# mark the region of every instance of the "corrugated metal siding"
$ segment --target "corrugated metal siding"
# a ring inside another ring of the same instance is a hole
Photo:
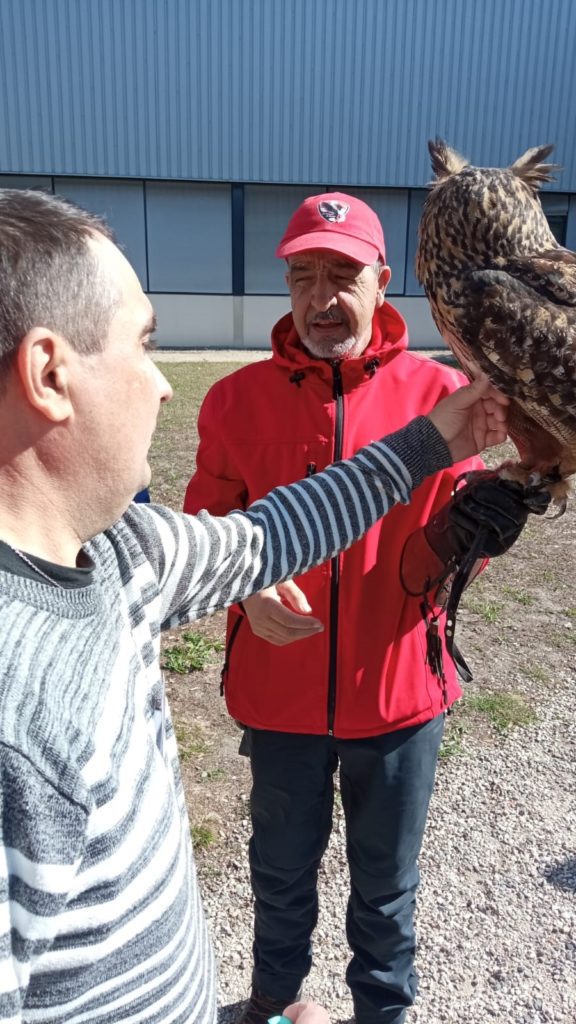
[[[478,163],[507,164],[530,145],[556,141],[558,158],[565,168],[557,188],[576,191],[576,132],[574,116],[575,0],[352,0],[0,0],[0,172],[123,176],[132,177],[420,187],[428,180],[427,137],[440,134]]]

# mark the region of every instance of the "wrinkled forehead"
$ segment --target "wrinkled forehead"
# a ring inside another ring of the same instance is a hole
[[[364,269],[365,265],[342,254],[329,250],[307,250],[287,257],[288,266],[291,271],[298,270],[338,269],[358,273]]]

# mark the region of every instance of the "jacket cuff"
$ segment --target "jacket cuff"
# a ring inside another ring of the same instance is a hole
[[[424,416],[419,416],[398,431],[385,437],[383,441],[401,460],[411,476],[413,489],[419,486],[427,477],[453,465],[453,460],[448,445],[431,420]]]

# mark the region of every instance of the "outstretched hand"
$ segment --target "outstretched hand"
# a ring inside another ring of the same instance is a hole
[[[470,384],[461,388],[443,400],[427,415],[444,438],[450,450],[454,462],[460,461],[506,440],[509,399],[493,387],[486,376],[482,374]]]
[[[311,636],[323,631],[324,626],[321,621],[311,615],[312,610],[305,595],[295,582],[291,580],[266,589],[245,599],[243,605],[253,633],[257,636],[277,646],[282,646]]]

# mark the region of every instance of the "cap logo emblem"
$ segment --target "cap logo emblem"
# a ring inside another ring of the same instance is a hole
[[[350,209],[348,204],[336,200],[334,201],[323,201],[318,204],[318,212],[327,222],[340,223],[344,222]]]

